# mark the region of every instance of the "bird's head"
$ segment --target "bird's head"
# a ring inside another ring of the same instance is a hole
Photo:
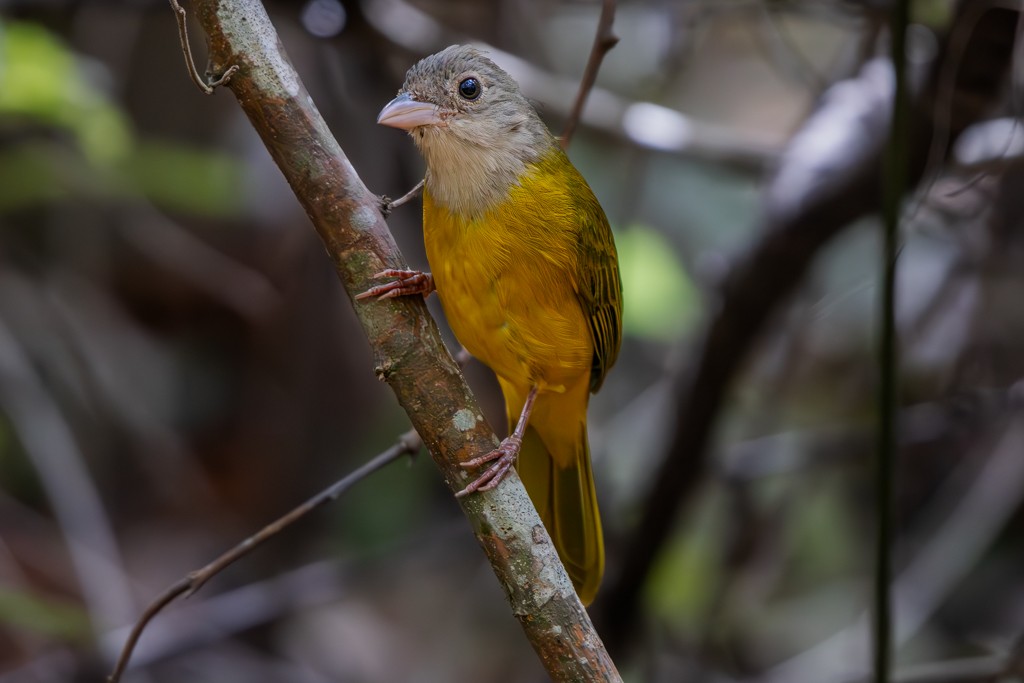
[[[411,68],[397,97],[385,106],[378,116],[378,123],[410,131],[418,139],[435,134],[448,134],[471,144],[486,146],[496,137],[513,136],[523,128],[543,127],[534,109],[511,77],[478,50],[470,46],[453,45],[420,61]]]
[[[507,190],[526,165],[537,160],[557,143],[511,76],[472,46],[454,45],[422,60],[409,69],[399,95],[383,108],[377,119],[379,124],[407,130],[423,153],[428,165],[428,188],[436,194],[460,194],[477,191],[481,205]],[[450,203],[466,203],[467,197],[450,197]],[[467,187],[460,191],[455,184]]]

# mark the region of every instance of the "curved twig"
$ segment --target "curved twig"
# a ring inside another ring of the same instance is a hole
[[[207,82],[200,75],[195,64],[189,41],[187,29],[186,10],[175,0],[169,0],[174,11],[179,33],[179,39],[189,75],[194,84],[206,95],[211,95],[218,86],[227,84],[240,67],[236,65],[230,66],[219,76]]]
[[[566,150],[581,118],[585,103],[596,81],[597,75],[604,57],[618,42],[619,38],[612,33],[616,4],[615,0],[604,0],[593,44],[575,101],[566,122],[560,142],[562,148]]]
[[[248,554],[281,531],[318,508],[336,499],[351,486],[404,455],[414,455],[422,448],[422,442],[414,430],[400,436],[395,444],[328,488],[314,496],[285,515],[260,530],[200,569],[192,572],[170,586],[149,605],[135,624],[124,645],[114,668],[108,679],[108,683],[118,683],[143,632],[151,620],[168,605],[179,597],[191,595],[201,588],[206,582],[235,562]]]

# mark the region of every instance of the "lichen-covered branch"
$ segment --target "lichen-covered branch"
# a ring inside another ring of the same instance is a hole
[[[302,204],[322,240],[350,298],[372,285],[372,275],[388,268],[406,267],[380,212],[380,199],[367,190],[315,107],[285,53],[262,5],[256,0],[195,0],[191,5],[209,39],[211,72],[215,76],[234,64],[239,67],[228,85]],[[514,613],[554,681],[617,681],[621,679],[580,602],[532,503],[517,477],[512,476],[495,490],[459,501],[507,594]],[[490,450],[498,443],[420,298],[410,297],[398,300],[354,302],[355,309],[373,351],[377,376],[391,386],[452,491],[461,490],[469,478],[458,462]]]

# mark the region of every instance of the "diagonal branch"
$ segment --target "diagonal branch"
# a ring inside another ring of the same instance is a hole
[[[380,199],[369,192],[327,127],[287,57],[263,6],[256,0],[194,0],[195,11],[209,41],[211,73],[221,73],[229,63],[240,66],[229,86],[319,233],[350,298],[370,287],[373,274],[388,268],[406,267],[380,212]],[[534,507],[516,475],[494,490],[459,500],[508,597],[513,613],[554,681],[619,681],[619,675],[583,608]],[[373,351],[377,376],[390,385],[452,491],[463,488],[469,478],[459,463],[492,448],[498,443],[422,301],[417,298],[355,303],[355,310]]]
[[[134,625],[121,651],[112,673],[108,678],[108,683],[117,683],[124,671],[143,632],[154,617],[177,598],[191,596],[216,575],[232,564],[250,553],[265,542],[314,510],[335,500],[353,485],[406,454],[415,455],[423,445],[415,431],[400,436],[395,444],[346,476],[235,546],[198,570],[191,572],[170,586],[149,605]]]

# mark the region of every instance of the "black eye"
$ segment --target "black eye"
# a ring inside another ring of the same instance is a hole
[[[477,79],[470,77],[461,81],[459,85],[459,94],[465,99],[470,100],[474,100],[481,94],[481,87]]]

